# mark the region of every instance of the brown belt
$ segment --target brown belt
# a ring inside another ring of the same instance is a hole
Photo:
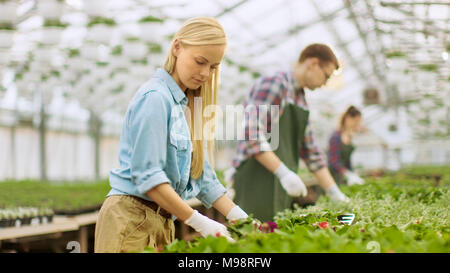
[[[162,216],[166,218],[171,218],[171,213],[170,213],[161,207],[156,203],[152,201],[146,200],[135,196],[129,195],[132,198],[138,201],[156,212],[158,212],[158,207],[159,209],[159,214]]]

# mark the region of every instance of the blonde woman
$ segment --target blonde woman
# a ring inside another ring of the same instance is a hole
[[[174,37],[163,69],[159,67],[152,79],[141,86],[130,103],[125,116],[120,142],[119,152],[120,168],[112,170],[110,174],[111,189],[100,211],[95,233],[95,252],[130,252],[141,251],[147,246],[155,247],[168,244],[174,240],[174,220],[178,219],[193,228],[203,236],[225,236],[228,240],[232,240],[225,226],[195,211],[184,201],[196,197],[207,207],[214,207],[229,220],[249,217],[226,196],[226,190],[219,181],[205,154],[203,133],[198,124],[212,123],[213,116],[206,118],[201,113],[210,105],[215,105],[218,93],[219,66],[226,48],[226,38],[223,28],[215,19],[207,17],[199,17],[187,20]],[[208,139],[209,158],[212,158],[213,141]]]

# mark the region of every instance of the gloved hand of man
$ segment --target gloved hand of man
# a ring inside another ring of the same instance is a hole
[[[201,214],[195,209],[193,215],[184,221],[184,223],[192,227],[204,237],[207,237],[208,235],[217,236],[223,236],[227,238],[231,242],[236,242],[231,236],[225,226]]]
[[[332,201],[337,202],[343,202],[347,203],[351,201],[350,200],[344,193],[342,193],[336,184],[334,184],[326,190],[327,195],[329,196]]]
[[[236,205],[237,206],[234,206],[226,216],[226,219],[229,221],[235,220],[248,218],[247,212],[246,214],[240,207]]]
[[[355,173],[350,171],[346,171],[345,175],[347,183],[349,186],[357,184],[361,185],[364,184],[364,180]]]
[[[279,179],[283,188],[286,190],[289,195],[296,197],[301,196],[305,197],[307,194],[307,189],[305,185],[298,175],[287,168],[284,164],[285,163],[281,163],[281,164],[278,168],[274,173]]]

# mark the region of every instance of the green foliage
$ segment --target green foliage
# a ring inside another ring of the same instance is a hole
[[[391,58],[402,58],[406,57],[406,54],[404,52],[400,51],[391,51],[386,53],[386,58],[390,59]]]
[[[103,24],[109,26],[115,26],[116,24],[116,23],[113,19],[102,17],[96,16],[91,19],[87,26],[88,28],[98,24]]]
[[[152,22],[160,23],[164,22],[164,20],[160,18],[152,16],[148,16],[141,18],[139,21],[139,23]]]
[[[321,196],[315,205],[305,208],[296,207],[278,213],[274,218],[279,229],[267,233],[258,229],[260,222],[251,216],[247,219],[238,220],[227,225],[231,235],[236,241],[235,243],[228,242],[224,237],[197,238],[190,242],[176,240],[170,244],[159,249],[147,248],[145,252],[194,253],[247,253],[330,252],[358,253],[379,252],[385,253],[400,252],[450,252],[450,225],[449,204],[450,166],[424,167],[407,167],[395,173],[389,173],[382,177],[366,177],[365,185],[341,186],[342,191],[351,198],[351,203],[334,203],[326,196]],[[352,225],[343,225],[337,220],[338,214],[353,213],[356,217]]]
[[[437,72],[438,70],[438,66],[435,64],[421,64],[423,65],[419,65],[418,69],[419,67],[420,70],[432,72]]]
[[[50,19],[46,19],[43,26],[46,27],[57,27],[64,28],[68,26],[68,24],[64,23],[63,24],[60,20]]]
[[[69,59],[70,58],[72,58],[80,56],[80,50],[75,48],[71,49],[68,49],[67,53],[68,52]]]
[[[15,30],[15,26],[11,23],[4,22],[0,22],[0,30]]]
[[[149,52],[154,53],[162,53],[162,49],[161,45],[154,43],[148,43]]]
[[[116,45],[118,46],[113,47],[111,51],[111,55],[118,56],[122,55],[122,50],[123,50],[121,45]]]
[[[132,36],[125,39],[127,40],[125,41],[130,42],[138,42],[141,40],[137,37]]]
[[[101,205],[110,189],[108,181],[101,181],[94,183],[55,183],[28,180],[26,181],[6,181],[0,183],[0,208],[30,207],[51,208],[56,211],[69,210],[77,210],[89,207],[93,207]]]

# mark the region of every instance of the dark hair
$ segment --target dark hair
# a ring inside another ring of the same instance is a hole
[[[352,105],[345,111],[340,120],[339,126],[341,131],[343,129],[345,120],[348,116],[353,117],[362,116],[362,113],[357,108]]]
[[[308,46],[301,52],[299,59],[299,63],[303,63],[306,59],[310,58],[314,58],[314,57],[319,59],[321,65],[323,65],[327,63],[333,63],[336,67],[336,69],[340,68],[338,63],[337,58],[328,45],[315,43]]]

